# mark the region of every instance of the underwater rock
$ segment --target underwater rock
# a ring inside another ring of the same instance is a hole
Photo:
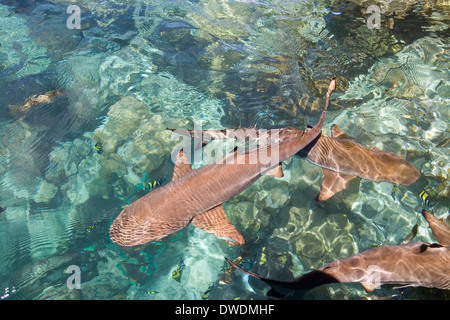
[[[130,97],[124,97],[113,105],[111,107],[108,113],[107,118],[103,125],[96,129],[94,133],[94,139],[102,141],[104,152],[111,152],[115,151],[115,146],[120,145],[125,141],[130,140],[132,133],[134,133],[141,120],[148,116],[148,108],[142,103]]]
[[[34,201],[40,203],[47,203],[51,201],[55,196],[58,191],[58,187],[55,185],[44,180],[43,180],[39,186],[38,185],[37,191],[34,197]]]
[[[259,255],[259,260],[255,264],[255,269],[257,273],[262,273],[271,277],[275,277],[289,278],[293,275],[286,275],[286,272],[289,272],[294,267],[291,254],[285,250],[289,249],[289,245],[287,241],[276,237],[272,237],[261,249]]]
[[[67,157],[67,152],[61,147],[56,147],[50,152],[49,157],[49,163],[48,167],[45,172],[45,179],[50,182],[57,184],[63,181],[66,177],[66,171],[64,165],[65,161]]]
[[[49,157],[50,163],[45,173],[46,180],[58,184],[62,183],[66,177],[70,177],[78,172],[78,167],[81,161],[91,152],[91,148],[85,140],[84,140],[78,138],[71,142],[65,142],[55,148],[50,152]]]
[[[229,201],[223,204],[224,209],[231,224],[233,225],[244,234],[247,241],[251,241],[257,238],[257,234],[260,228],[260,222],[255,218],[256,210],[254,203],[249,201],[245,198],[242,198],[239,194],[237,201]]]
[[[265,207],[272,208],[278,208],[283,207],[287,204],[290,199],[290,195],[289,184],[285,181],[279,179],[275,179],[272,177],[267,177],[267,180],[265,177],[261,179],[262,184],[262,188],[258,195],[258,201],[265,200]]]
[[[107,167],[110,167],[114,172],[123,171],[123,167],[130,166],[136,174],[142,176],[143,173],[152,171],[158,168],[162,163],[165,157],[160,155],[170,156],[174,144],[170,140],[171,132],[167,130],[160,115],[152,115],[146,105],[130,97],[124,97],[112,106],[103,125],[102,125],[94,131],[94,139],[102,142],[103,154],[98,158],[102,166],[104,161],[107,161]],[[107,154],[115,153],[116,151],[117,155],[112,157]]]
[[[83,298],[108,299],[116,299],[118,300],[125,299],[127,294],[127,289],[131,286],[126,274],[124,275],[122,270],[118,264],[122,257],[119,256],[117,252],[110,250],[100,250],[95,252],[96,258],[94,261],[87,261],[90,265],[88,270],[98,273],[97,275],[88,280],[83,280],[83,276],[82,274],[81,293],[83,294]]]
[[[36,160],[33,152],[36,148],[36,142],[39,141],[39,134],[38,130],[35,130],[23,121],[19,120],[8,124],[5,124],[1,131],[1,144],[5,147],[3,151],[5,153],[2,159],[7,170],[8,176],[11,184],[11,188],[19,190],[26,190],[30,194],[34,194],[35,188],[40,182],[41,172],[36,164]]]
[[[70,203],[79,204],[86,202],[89,198],[89,193],[87,189],[84,181],[77,175],[73,175],[69,177],[68,181],[65,186],[61,187],[64,189],[67,189],[66,193],[67,199],[68,199]]]
[[[117,174],[118,176],[122,176],[126,174],[127,173],[127,169],[125,164],[122,158],[119,154],[115,153],[111,153],[108,157],[101,161],[101,166],[102,174],[103,175],[113,173]]]
[[[302,233],[298,238],[297,242],[295,244],[295,249],[298,254],[302,257],[313,259],[317,259],[322,258],[327,249],[323,246],[324,240],[318,233],[312,232],[307,231]],[[301,258],[299,259],[304,261]]]

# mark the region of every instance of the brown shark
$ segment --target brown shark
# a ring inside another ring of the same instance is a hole
[[[345,283],[360,282],[367,291],[371,291],[383,284],[398,284],[408,286],[415,286],[444,289],[450,290],[450,228],[427,211],[423,210],[423,214],[429,223],[434,235],[441,244],[421,242],[415,242],[402,245],[385,245],[369,249],[351,257],[341,259],[330,263],[320,268],[291,281],[282,281],[263,278],[238,266],[234,263],[227,259],[232,266],[252,276],[262,280],[275,288],[284,288],[292,290],[310,289],[320,285],[331,283]],[[271,293],[277,294],[276,290]]]
[[[299,151],[298,155],[323,168],[324,177],[322,181],[321,191],[315,200],[322,201],[327,200],[338,192],[347,188],[349,181],[357,177],[378,182],[384,181],[408,186],[415,182],[420,176],[419,171],[406,160],[393,153],[380,150],[374,147],[369,148],[354,142],[337,126],[333,125],[331,129],[332,137],[321,134],[310,145]],[[240,139],[271,135],[274,130],[265,131],[245,128],[234,130],[217,130],[191,131],[190,136],[199,138],[206,142],[212,139],[235,138]],[[277,129],[281,141],[289,140],[303,131],[289,127],[287,128]]]
[[[183,228],[191,222],[206,231],[228,240],[237,245],[245,243],[243,238],[228,222],[222,208],[221,204],[238,194],[257,180],[263,174],[278,175],[280,162],[292,156],[309,144],[320,134],[330,96],[335,87],[335,81],[333,77],[327,90],[325,106],[318,124],[313,128],[307,131],[299,130],[288,139],[283,140],[278,143],[252,149],[246,152],[240,153],[235,151],[226,155],[223,161],[211,163],[191,171],[183,153],[179,153],[176,166],[174,170],[174,179],[169,183],[149,193],[127,206],[112,223],[110,230],[110,237],[114,243],[124,246],[132,246],[158,240]],[[274,163],[261,158],[261,153],[270,158],[275,155],[278,161]],[[258,161],[249,161],[254,158]]]
[[[415,182],[420,176],[419,171],[411,164],[406,160],[393,153],[380,150],[374,147],[368,148],[352,141],[338,126],[333,125],[331,129],[332,137],[321,135],[317,142],[311,146],[310,150],[305,155],[303,150],[300,152],[311,162],[322,167],[324,175],[320,192],[316,199],[321,202],[328,199],[338,192],[347,188],[348,184],[353,178],[358,177],[378,182],[384,181],[408,186]]]

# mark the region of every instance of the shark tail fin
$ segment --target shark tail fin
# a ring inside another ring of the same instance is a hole
[[[326,112],[329,105],[329,100],[332,92],[335,90],[336,86],[336,79],[334,76],[331,80],[326,93],[325,101],[325,105],[322,113],[319,122],[313,129],[317,127],[322,127],[322,126],[324,122]]]
[[[311,143],[320,133],[324,122],[327,109],[329,105],[329,101],[331,94],[334,90],[336,87],[336,79],[334,76],[331,80],[326,93],[324,109],[323,110],[320,118],[318,123],[313,128],[308,130],[307,133],[309,137],[307,144]]]
[[[339,281],[332,276],[326,273],[319,270],[314,270],[303,275],[302,276],[291,281],[283,281],[264,278],[254,273],[244,269],[233,262],[226,258],[225,258],[228,263],[235,268],[251,276],[261,280],[265,282],[271,286],[271,290],[267,294],[267,295],[276,297],[280,298],[286,296],[286,294],[279,292],[280,288],[291,290],[308,290],[321,285],[332,283],[338,283]]]

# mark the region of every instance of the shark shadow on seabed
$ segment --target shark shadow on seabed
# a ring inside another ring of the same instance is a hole
[[[318,269],[305,274],[300,277],[290,281],[284,281],[264,278],[240,267],[230,260],[226,259],[229,264],[235,268],[270,285],[271,289],[266,295],[282,298],[293,293],[293,291],[308,290],[323,285],[333,283],[361,283],[366,291],[370,292],[381,285],[388,284],[404,285],[404,287],[423,287],[450,290],[450,227],[444,222],[438,219],[430,212],[423,210],[423,215],[430,226],[434,236],[439,243],[414,242],[401,245],[385,245],[366,250],[354,256],[340,259],[325,265]]]

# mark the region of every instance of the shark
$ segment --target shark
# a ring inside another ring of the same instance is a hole
[[[397,284],[406,286],[436,288],[450,290],[450,227],[444,222],[438,219],[430,212],[422,210],[423,215],[432,229],[433,234],[439,243],[429,243],[420,241],[412,242],[402,245],[384,245],[366,250],[356,255],[334,261],[320,268],[307,273],[291,281],[283,281],[264,278],[237,265],[226,257],[227,262],[233,267],[251,276],[262,280],[273,288],[267,294],[277,297],[285,296],[279,290],[307,290],[321,285],[333,283],[361,283],[366,291],[370,292],[384,284]]]
[[[321,133],[307,146],[299,151],[297,155],[307,159],[312,163],[321,167],[323,171],[323,178],[320,191],[316,198],[317,201],[324,201],[329,199],[339,192],[346,189],[350,181],[357,177],[377,182],[388,182],[398,185],[404,185],[408,186],[417,181],[421,174],[411,163],[394,153],[381,150],[377,148],[364,146],[355,142],[334,123],[331,127],[331,137]],[[259,130],[252,128],[247,128],[220,130],[189,131],[190,136],[201,140],[205,143],[213,139],[224,139],[228,138],[241,139],[249,138],[261,139],[261,137],[271,136],[275,130],[279,136],[280,141],[288,140],[304,132],[299,129],[289,127],[280,129],[265,130]]]
[[[331,137],[322,134],[310,147],[300,151],[299,155],[304,157],[312,163],[322,167],[324,177],[323,178],[320,192],[316,198],[317,201],[323,201],[327,200],[339,192],[346,189],[350,181],[357,177],[377,182],[389,182],[398,185],[404,185],[408,186],[415,182],[420,177],[420,173],[411,163],[394,153],[381,150],[375,147],[367,147],[355,142],[336,125],[334,123],[331,127]]]
[[[254,183],[262,175],[280,176],[281,162],[297,153],[312,142],[320,133],[323,125],[330,96],[336,86],[336,79],[332,77],[326,93],[325,105],[318,123],[307,131],[299,130],[285,139],[280,139],[278,142],[252,148],[241,153],[236,149],[229,153],[220,161],[215,161],[193,170],[185,153],[181,150],[177,153],[172,181],[140,198],[122,210],[113,222],[110,228],[110,237],[113,242],[122,246],[133,246],[159,240],[185,227],[190,223],[235,245],[242,245],[246,243],[245,239],[229,222],[222,208],[224,202],[235,196]],[[276,158],[278,162],[262,160],[261,154],[267,155],[267,158]]]

